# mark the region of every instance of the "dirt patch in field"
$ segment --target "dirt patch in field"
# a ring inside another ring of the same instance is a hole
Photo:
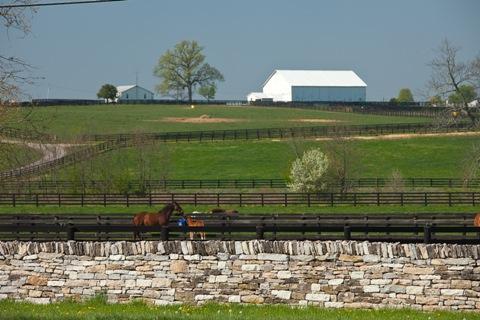
[[[246,121],[242,119],[224,118],[215,118],[211,117],[208,115],[202,115],[198,117],[184,117],[186,118],[179,117],[166,117],[161,119],[155,120],[144,120],[147,121],[161,122],[182,123],[230,123],[244,121]]]
[[[313,123],[333,123],[342,122],[342,121],[331,119],[310,119],[306,118],[304,119],[292,119],[288,121],[295,122]]]
[[[407,139],[421,137],[440,137],[463,136],[480,136],[480,132],[453,132],[449,133],[416,133],[398,134],[394,134],[367,136],[356,136],[346,137],[347,139],[360,140],[388,140]],[[324,138],[319,138],[313,139],[319,141],[323,141],[332,140],[332,138],[326,137]]]

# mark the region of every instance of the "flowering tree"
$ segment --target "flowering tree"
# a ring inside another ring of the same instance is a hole
[[[292,165],[290,177],[291,183],[287,185],[293,192],[315,192],[322,191],[326,186],[326,181],[325,177],[329,166],[329,161],[326,155],[318,149],[312,149],[305,152],[302,157],[295,160]]]

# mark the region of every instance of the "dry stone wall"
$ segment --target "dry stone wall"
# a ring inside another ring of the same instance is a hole
[[[47,303],[68,298],[87,298],[103,292],[114,303],[140,298],[155,304],[200,303],[208,301],[242,303],[285,303],[295,305],[316,305],[335,308],[343,307],[356,308],[407,307],[426,310],[439,309],[464,309],[480,311],[480,246],[466,245],[377,243],[346,241],[211,241],[202,242],[180,241],[158,242],[153,241],[129,242],[0,242],[0,299],[10,298],[38,303]]]

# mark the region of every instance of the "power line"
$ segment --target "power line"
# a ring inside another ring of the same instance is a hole
[[[84,1],[60,2],[41,3],[33,4],[14,4],[0,5],[0,9],[13,8],[31,7],[52,6],[64,5],[81,4],[90,4],[99,3],[112,2],[127,1],[125,0],[88,0]]]

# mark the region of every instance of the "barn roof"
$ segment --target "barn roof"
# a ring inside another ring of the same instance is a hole
[[[366,83],[353,71],[349,70],[275,70],[269,77],[263,85],[264,86],[274,75],[278,75],[282,77],[292,86],[304,86],[327,87],[367,87]]]
[[[153,94],[153,92],[140,86],[136,85],[123,85],[121,86],[117,86],[117,92],[120,94],[133,88],[137,87],[149,92]]]
[[[121,86],[117,86],[117,92],[120,93],[121,93],[135,87],[135,85],[123,85]]]

